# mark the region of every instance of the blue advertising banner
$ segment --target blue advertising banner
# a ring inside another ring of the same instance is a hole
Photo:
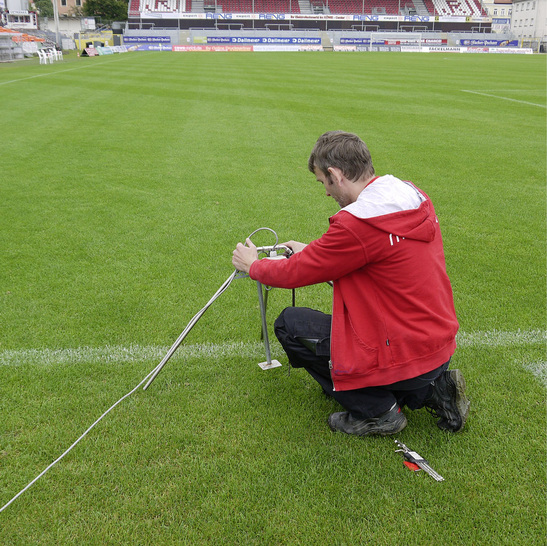
[[[134,44],[132,45],[126,44],[128,51],[172,51],[173,46],[169,44]]]
[[[510,40],[478,39],[465,39],[460,41],[460,45],[468,47],[518,47],[518,40]]]
[[[207,44],[231,44],[250,45],[254,44],[261,45],[318,45],[322,42],[320,37],[217,37],[207,36]]]
[[[125,44],[136,44],[157,43],[161,43],[170,44],[171,40],[169,36],[124,36],[123,40]]]
[[[340,44],[347,45],[370,45],[370,38],[340,38]],[[376,39],[372,41],[372,45],[385,45],[386,41],[384,39],[378,40]]]

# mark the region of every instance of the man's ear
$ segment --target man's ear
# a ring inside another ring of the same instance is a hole
[[[332,181],[338,185],[340,185],[343,179],[345,178],[340,168],[334,167],[329,167],[328,170],[329,173]]]

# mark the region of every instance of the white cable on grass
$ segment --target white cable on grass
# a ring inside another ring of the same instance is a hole
[[[238,272],[236,269],[221,286],[213,296],[201,310],[193,317],[179,337],[159,364],[136,386],[129,392],[121,398],[100,416],[72,445],[18,493],[6,504],[0,508],[0,513],[10,505],[71,451],[106,415],[126,398],[132,394],[144,383],[148,380],[144,388],[145,390],[161,370],[178,347],[191,329],[215,300],[229,287]],[[271,232],[276,236],[276,245],[278,241],[277,234],[269,228],[259,228],[249,235],[249,238],[259,231],[266,230]]]
[[[25,487],[10,500],[10,501],[0,508],[0,513],[5,509],[27,490],[56,464],[70,452],[106,415],[126,398],[135,392],[153,372],[150,372],[138,385],[120,399],[99,417],[76,441],[54,461],[37,476]]]
[[[171,357],[189,332],[209,307],[230,285],[237,273],[236,269],[229,278],[228,278],[207,303],[191,320],[162,360],[151,373],[151,377],[143,388],[143,391],[147,389],[151,383],[159,373],[163,367]]]
[[[0,513],[6,509],[10,505],[71,451],[99,422],[112,410],[124,400],[136,391],[144,383],[149,380],[145,388],[148,386],[176,350],[184,338],[191,329],[212,303],[228,288],[235,277],[237,271],[234,271],[228,279],[223,284],[211,299],[207,303],[192,319],[159,365],[158,365],[150,372],[129,392],[121,398],[100,416],[76,441],[27,485],[8,502],[0,508]]]

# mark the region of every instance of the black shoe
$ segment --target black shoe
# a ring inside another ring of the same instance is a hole
[[[426,400],[425,405],[429,412],[439,418],[437,425],[440,429],[456,432],[460,431],[464,426],[469,412],[470,402],[465,395],[466,384],[461,370],[447,370],[440,375],[432,384],[433,390],[431,396]]]
[[[407,418],[396,403],[392,408],[378,417],[366,419],[356,419],[348,412],[339,412],[331,414],[328,419],[328,424],[333,431],[340,431],[348,434],[352,434],[361,436],[374,435],[388,435],[395,434],[404,429],[407,423]]]

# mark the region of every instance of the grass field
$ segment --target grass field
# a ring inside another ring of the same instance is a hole
[[[0,66],[2,141],[0,237],[0,508],[70,446],[102,413],[139,383],[156,365],[186,325],[231,274],[231,249],[259,226],[273,228],[282,240],[309,240],[322,235],[336,207],[307,170],[307,157],[317,137],[328,129],[356,131],[370,146],[377,172],[412,180],[432,197],[443,230],[446,258],[461,327],[452,366],[464,370],[472,406],[467,426],[461,434],[442,433],[426,411],[406,412],[410,424],[396,438],[422,454],[445,479],[442,483],[404,468],[392,438],[355,438],[330,432],[325,419],[338,408],[302,370],[289,371],[279,345],[272,340],[272,353],[284,366],[264,372],[256,364],[264,358],[255,283],[237,279],[196,325],[180,349],[147,391],[139,390],[110,413],[71,452],[0,514],[0,544],[205,544],[332,545],[545,544],[546,474],[546,65],[544,56],[369,53],[259,53],[178,54],[161,52],[83,59],[67,56],[63,63],[41,66],[35,60]],[[326,285],[297,290],[296,303],[329,311],[331,292]],[[269,296],[269,320],[290,303],[290,292],[275,289]],[[256,244],[272,244],[272,237],[260,232]]]

